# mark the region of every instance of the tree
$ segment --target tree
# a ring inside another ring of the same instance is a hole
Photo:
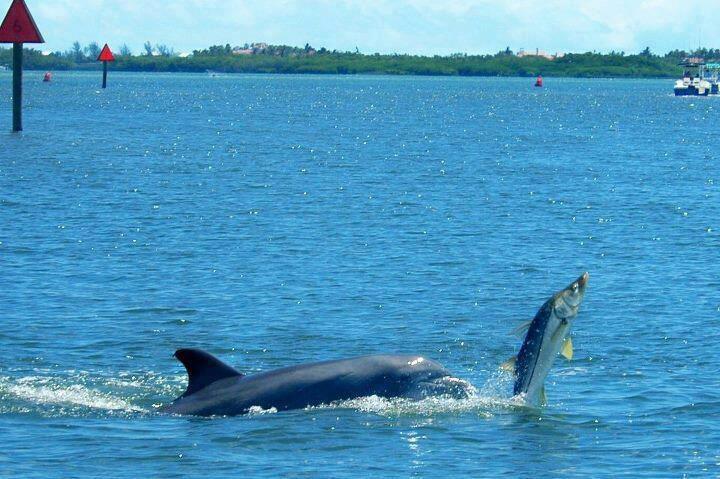
[[[86,46],[84,50],[89,60],[95,60],[99,55],[101,51],[101,49],[98,44],[97,42],[92,42]]]
[[[152,56],[153,54],[153,47],[150,41],[146,41],[143,46],[145,50],[146,53],[144,54],[147,56]]]
[[[173,49],[164,44],[157,44],[156,47],[157,52],[162,56],[167,57],[171,56],[174,54]]]
[[[120,49],[119,52],[121,56],[131,56],[132,54],[131,50],[130,49],[127,44],[123,44]]]
[[[644,57],[648,58],[653,56],[652,52],[651,52],[649,47],[646,47],[639,55],[643,57]]]
[[[80,63],[84,61],[85,61],[85,56],[82,49],[81,44],[77,41],[76,40],[73,44],[72,48],[70,53],[72,58],[76,63]]]

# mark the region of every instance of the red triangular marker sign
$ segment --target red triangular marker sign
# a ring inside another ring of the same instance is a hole
[[[0,43],[44,43],[44,40],[35,23],[24,1],[25,0],[13,0],[13,1],[0,27]]]
[[[115,61],[115,58],[109,47],[107,43],[106,43],[100,53],[97,59],[97,61],[109,61],[111,62]]]

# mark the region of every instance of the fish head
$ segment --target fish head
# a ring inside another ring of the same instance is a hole
[[[579,310],[580,305],[584,297],[585,292],[589,277],[589,273],[585,272],[576,280],[565,288],[554,295],[551,302],[551,306],[556,317],[562,321],[568,322],[575,318]]]

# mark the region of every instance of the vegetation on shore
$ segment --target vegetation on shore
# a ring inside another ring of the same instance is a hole
[[[703,48],[690,52],[677,50],[661,55],[653,54],[648,48],[637,54],[626,54],[622,52],[599,53],[593,52],[568,54],[551,60],[542,56],[517,56],[509,48],[492,55],[477,55],[455,54],[447,56],[420,56],[401,54],[363,54],[359,52],[340,52],[323,48],[316,50],[307,45],[303,48],[284,46],[263,45],[261,49],[247,44],[244,48],[216,45],[187,56],[175,55],[170,47],[163,45],[151,45],[148,41],[143,54],[135,55],[124,44],[117,52],[113,70],[151,72],[203,72],[207,70],[230,73],[349,74],[428,75],[459,76],[534,76],[539,74],[560,77],[678,77],[683,71],[677,64],[687,57],[720,58],[720,50]],[[76,42],[70,51],[45,54],[33,49],[26,49],[24,63],[25,69],[44,70],[80,70],[101,68],[95,60],[101,48],[94,42],[83,48]],[[12,66],[12,53],[10,48],[0,48],[0,65]]]

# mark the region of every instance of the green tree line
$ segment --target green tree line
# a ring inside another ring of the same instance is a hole
[[[653,54],[648,47],[636,55],[622,52],[599,53],[593,52],[568,54],[552,60],[537,56],[518,57],[508,48],[493,55],[476,55],[456,54],[445,56],[421,56],[402,54],[366,54],[314,48],[307,44],[303,47],[256,44],[233,48],[229,45],[214,45],[184,57],[175,55],[173,49],[164,45],[145,42],[144,51],[135,55],[125,44],[117,50],[113,70],[149,72],[204,72],[208,70],[230,73],[267,73],[362,74],[476,76],[529,76],[542,75],[562,77],[678,77],[683,71],[677,64],[685,58],[694,56],[710,59],[720,58],[720,49],[701,48],[694,51],[675,50],[662,55]],[[83,47],[76,41],[70,50],[43,55],[36,49],[26,49],[24,64],[26,69],[45,70],[100,69],[96,59],[100,51],[99,43],[93,42]],[[0,48],[0,65],[12,66],[11,48]],[[243,50],[245,54],[238,54],[238,50]]]

